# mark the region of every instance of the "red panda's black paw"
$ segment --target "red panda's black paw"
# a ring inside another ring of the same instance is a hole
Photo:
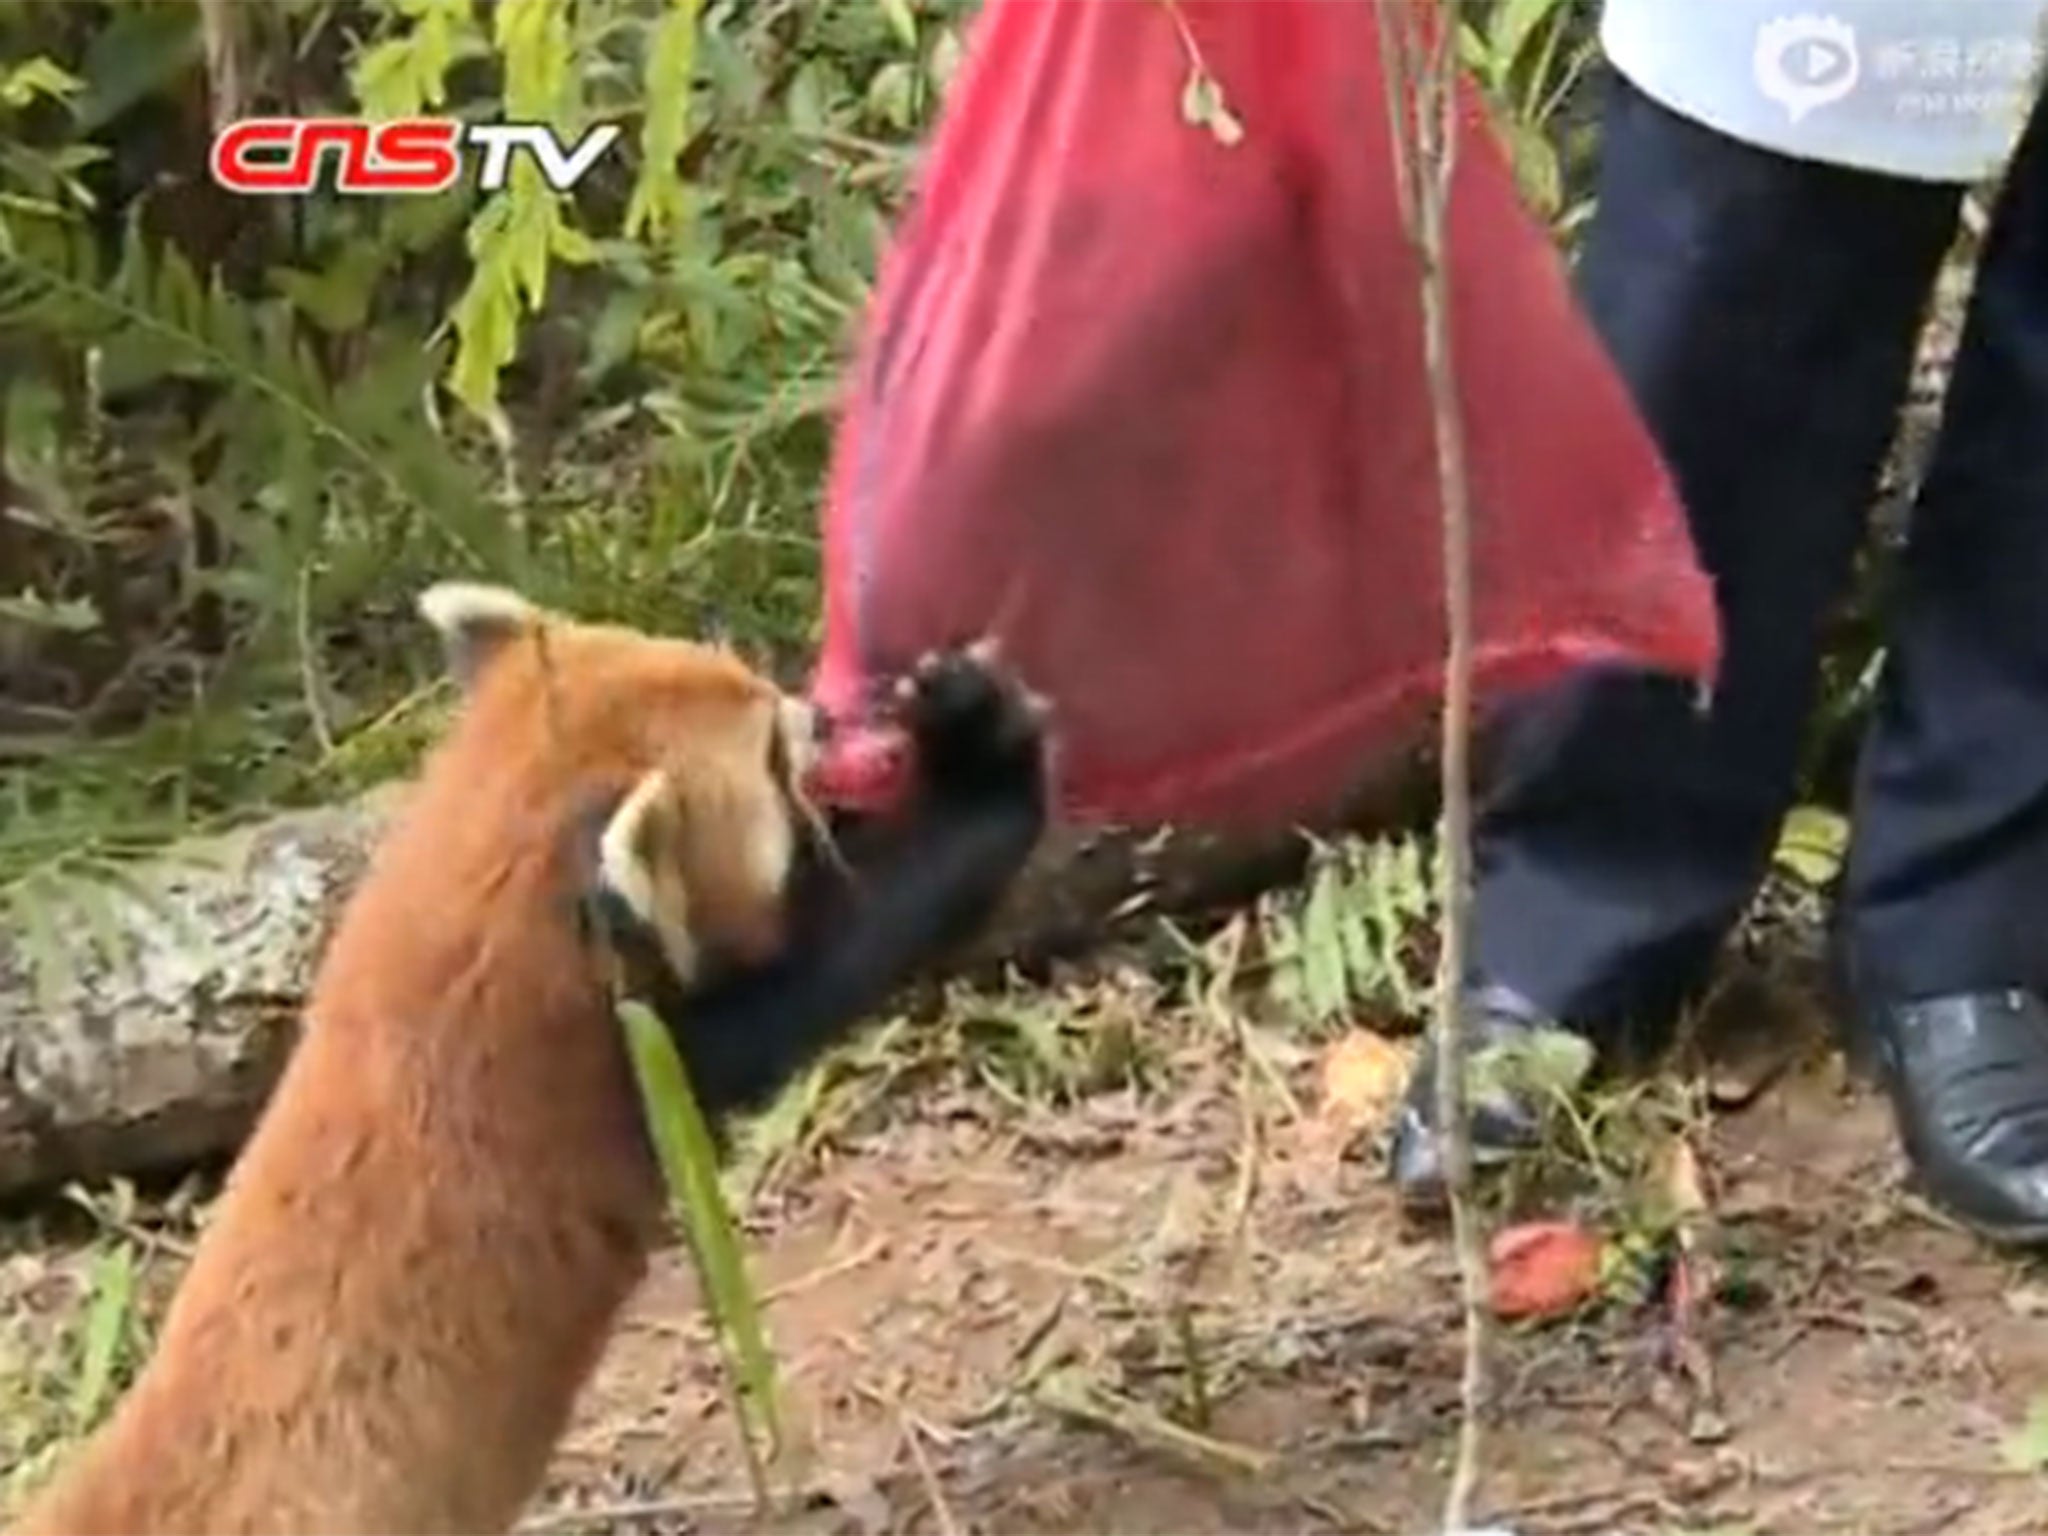
[[[914,745],[918,776],[926,794],[951,800],[1026,797],[1039,803],[1045,794],[1047,706],[998,663],[992,642],[927,654],[896,686],[895,708]]]

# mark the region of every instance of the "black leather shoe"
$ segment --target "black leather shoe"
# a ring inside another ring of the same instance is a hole
[[[1853,1009],[1851,1049],[1860,1066],[1874,1071],[1889,1093],[1902,1143],[1928,1198],[1966,1225],[1995,1242],[2048,1245],[2048,1003],[2031,991],[2009,989]]]
[[[1436,1058],[1433,1031],[1419,1052],[1394,1125],[1389,1148],[1389,1173],[1403,1206],[1416,1213],[1439,1213],[1448,1207],[1443,1151],[1436,1131]],[[1537,1143],[1540,1131],[1539,1111],[1506,1088],[1474,1096],[1470,1101],[1472,1151],[1475,1170],[1498,1165]],[[1506,988],[1485,987],[1466,994],[1465,1031],[1467,1060],[1483,1051],[1550,1026],[1535,1007]]]

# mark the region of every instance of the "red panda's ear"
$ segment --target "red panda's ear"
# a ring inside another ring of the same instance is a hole
[[[527,599],[506,588],[451,580],[433,585],[422,593],[417,603],[422,616],[441,633],[449,670],[461,688],[471,688],[490,659],[508,642],[528,633],[542,615]]]
[[[697,946],[690,925],[691,905],[676,864],[683,811],[665,771],[648,771],[612,814],[599,839],[599,883],[653,932],[676,979],[686,984],[694,979],[698,962]]]

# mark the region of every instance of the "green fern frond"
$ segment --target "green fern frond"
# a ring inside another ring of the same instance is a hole
[[[356,99],[366,115],[383,120],[409,117],[445,105],[447,76],[456,63],[484,52],[483,36],[475,24],[473,0],[387,0],[386,8],[412,25],[366,48],[355,60],[349,74]]]
[[[99,350],[103,382],[128,387],[173,375],[206,379],[227,388],[238,413],[249,405],[272,415],[287,435],[299,437],[451,538],[476,564],[504,575],[515,558],[506,530],[487,507],[468,470],[425,424],[418,402],[432,379],[424,357],[408,379],[379,373],[366,388],[362,374],[339,389],[330,386],[310,356],[285,308],[250,304],[215,282],[206,285],[174,246],[151,250],[131,220],[118,269],[108,277],[86,232],[70,229],[30,250],[0,252],[0,337],[19,331]]]

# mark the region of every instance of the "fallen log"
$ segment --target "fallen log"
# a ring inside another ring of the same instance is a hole
[[[44,914],[40,938],[23,931],[0,934],[0,1195],[39,1190],[61,1181],[175,1169],[236,1146],[273,1082],[294,1036],[301,999],[334,918],[360,875],[394,798],[387,791],[336,807],[289,814],[223,836],[182,843],[128,869],[125,886],[82,889],[74,900],[105,906],[102,922],[89,923],[68,906]]]
[[[295,1037],[301,1004],[327,936],[403,790],[394,787],[339,806],[287,814],[222,836],[181,844],[130,870],[127,882],[94,895],[109,908],[96,923],[66,912],[47,913],[39,941],[24,933],[0,933],[0,1197],[33,1195],[68,1181],[168,1173],[233,1153],[266,1097]],[[1052,836],[989,931],[957,962],[962,971],[1036,963],[1103,943],[1158,913],[1189,914],[1284,883],[1302,867],[1304,843],[1292,835],[1249,840],[1183,833],[1087,830]],[[1395,790],[1365,795],[1344,822],[1393,816]],[[118,929],[118,946],[94,937]]]

